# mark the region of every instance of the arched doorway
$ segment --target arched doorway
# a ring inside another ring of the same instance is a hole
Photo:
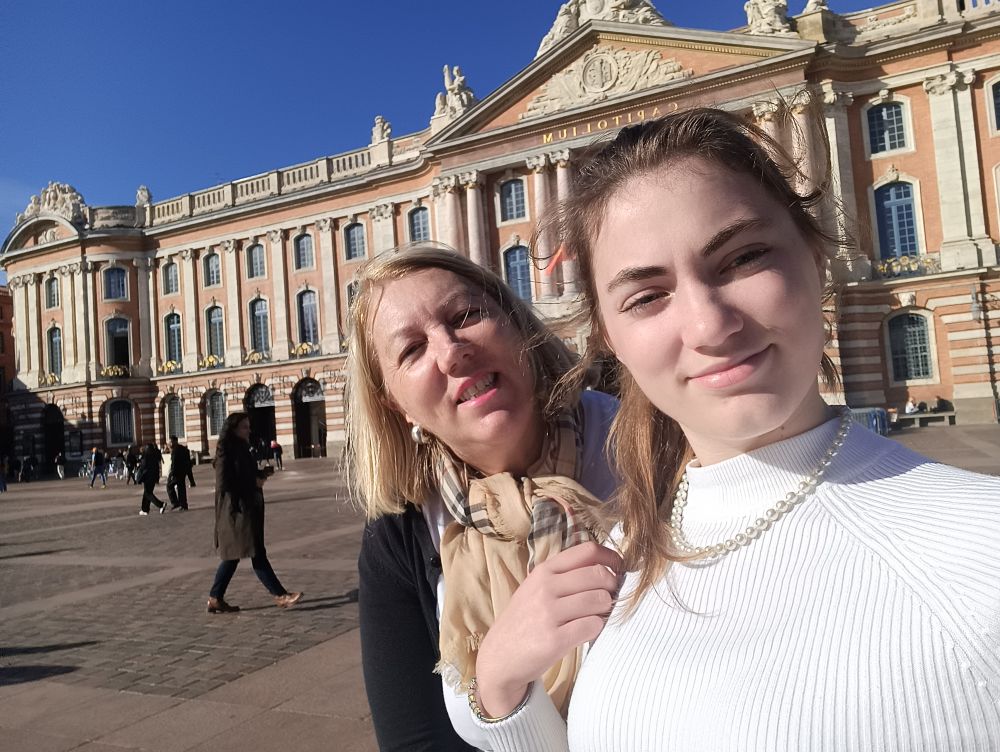
[[[42,429],[43,445],[42,470],[46,473],[54,471],[54,460],[57,454],[65,453],[65,422],[63,414],[59,407],[54,404],[46,404],[42,412]]]
[[[258,459],[270,458],[270,444],[276,437],[275,406],[273,394],[271,388],[258,382],[249,388],[244,399],[244,406],[250,418],[251,428],[251,434],[250,438],[251,446],[258,448]]]
[[[293,416],[295,433],[294,456],[298,458],[303,457],[326,456],[326,439],[327,435],[325,397],[321,385],[314,378],[304,378],[293,389]]]

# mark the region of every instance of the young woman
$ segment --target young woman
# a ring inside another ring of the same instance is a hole
[[[1000,481],[934,463],[852,423],[846,411],[825,404],[816,377],[826,367],[823,305],[831,245],[812,214],[819,196],[799,196],[789,187],[777,146],[734,114],[697,109],[624,130],[584,170],[562,217],[564,238],[579,258],[597,351],[614,353],[621,365],[622,405],[611,433],[624,484],[617,498],[622,521],[615,533],[629,571],[611,620],[586,656],[565,722],[530,682],[552,655],[523,654],[513,638],[538,611],[560,611],[561,594],[532,590],[534,572],[485,639],[479,653],[476,721],[496,750],[697,750],[756,752],[775,750],[1000,750]]]
[[[550,403],[554,387],[574,362],[568,350],[498,276],[449,250],[424,244],[379,256],[357,272],[358,293],[350,311],[347,394],[347,467],[369,518],[359,562],[361,639],[365,683],[381,750],[463,750],[485,746],[485,736],[472,724],[463,687],[472,677],[479,642],[528,570],[545,571],[553,554],[597,534],[591,512],[616,486],[603,449],[617,400],[596,392],[571,392]],[[621,568],[618,555],[595,542],[573,547],[572,555],[591,570],[567,589],[604,589],[604,602],[578,601],[575,612],[581,617],[602,613],[618,583],[609,568]],[[580,657],[565,650],[538,672],[553,708],[565,709]]]

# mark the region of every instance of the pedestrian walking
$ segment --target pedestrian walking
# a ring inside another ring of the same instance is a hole
[[[219,437],[214,464],[216,481],[215,498],[215,545],[222,560],[217,570],[207,604],[208,613],[229,613],[238,611],[239,607],[228,604],[224,598],[226,590],[237,568],[240,559],[249,557],[255,573],[265,587],[272,595],[278,607],[289,607],[301,600],[302,592],[289,592],[282,586],[267,557],[264,542],[264,498],[262,490],[264,483],[273,472],[273,468],[259,469],[250,451],[250,420],[246,412],[234,412],[226,419]]]
[[[54,458],[54,462],[59,479],[65,479],[65,457],[63,452],[58,452]]]
[[[107,476],[107,463],[105,453],[97,447],[93,447],[91,457],[91,467],[90,488],[93,488],[97,478],[100,477],[102,481],[102,488],[106,488]]]
[[[184,511],[188,510],[186,480],[191,474],[192,461],[189,449],[185,446],[179,443],[177,436],[170,436],[170,450],[171,462],[167,477],[166,485],[168,497],[171,504],[171,510]]]
[[[148,516],[151,504],[159,508],[161,515],[165,510],[166,504],[155,496],[155,486],[159,480],[161,472],[161,464],[162,458],[160,452],[153,443],[148,443],[143,453],[136,474],[137,481],[143,484],[143,492],[139,516]]]
[[[283,463],[282,459],[283,453],[283,449],[279,442],[275,439],[271,441],[270,447],[272,455],[274,459],[274,462],[278,470],[283,470]]]
[[[125,454],[126,481],[126,485],[133,483],[137,484],[136,475],[136,471],[139,461],[139,453],[136,447],[130,445]]]

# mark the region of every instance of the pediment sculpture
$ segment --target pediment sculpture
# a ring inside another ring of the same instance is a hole
[[[664,59],[658,50],[627,50],[623,48],[595,47],[570,66],[552,77],[539,94],[530,101],[520,120],[526,120],[557,112],[571,107],[590,105],[613,97],[690,77],[694,71],[684,68],[674,59]]]
[[[71,222],[84,222],[84,210],[86,206],[82,196],[71,186],[65,183],[50,182],[46,188],[41,191],[40,195],[32,195],[29,203],[24,212],[17,214],[15,225],[44,213],[60,215]]]
[[[668,21],[658,12],[649,0],[571,0],[561,5],[553,26],[543,39],[536,54],[536,58],[558,42],[569,36],[578,29],[580,25],[592,20],[603,20],[644,25],[659,26],[669,25]]]
[[[752,34],[791,36],[795,35],[787,16],[788,7],[786,0],[747,0],[743,6],[747,16],[747,31]]]

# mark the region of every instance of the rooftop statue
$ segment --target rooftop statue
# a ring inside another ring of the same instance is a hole
[[[647,25],[662,26],[670,24],[659,13],[649,0],[568,0],[560,8],[553,26],[543,39],[536,55],[538,57],[551,47],[577,30],[580,25],[592,20],[602,20]]]

